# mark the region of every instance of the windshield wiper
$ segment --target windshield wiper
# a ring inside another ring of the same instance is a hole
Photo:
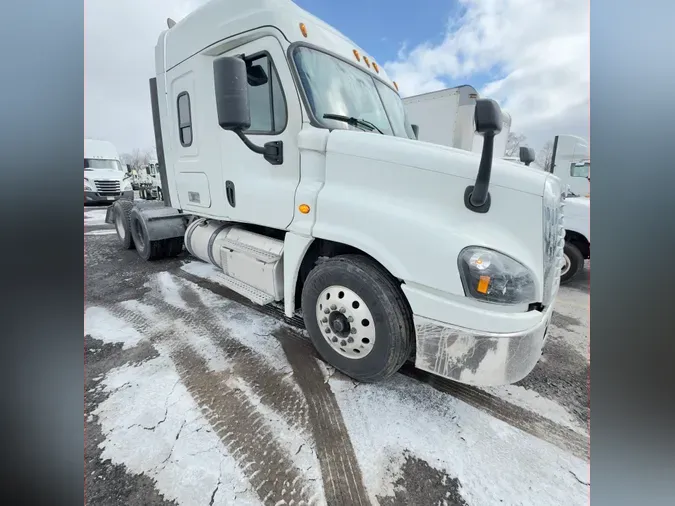
[[[370,122],[366,120],[342,115],[330,114],[323,114],[323,118],[346,122],[350,125],[371,131],[375,130],[384,136],[384,134],[377,126]]]

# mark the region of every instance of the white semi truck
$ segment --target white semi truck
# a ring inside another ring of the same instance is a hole
[[[564,187],[568,187],[575,194],[584,197],[590,198],[590,148],[587,140],[578,136],[566,134],[554,136],[553,147],[549,171],[556,175],[561,181]]]
[[[396,87],[371,55],[333,28],[288,0],[252,0],[240,2],[212,0],[160,34],[155,50],[156,76],[150,79],[152,110],[165,206],[150,208],[119,201],[105,218],[116,226],[121,244],[148,260],[180,254],[182,249],[219,269],[222,284],[260,305],[282,303],[286,317],[301,314],[313,345],[329,364],[359,381],[377,381],[391,376],[413,355],[416,367],[446,378],[478,386],[514,383],[527,375],[539,360],[559,285],[563,251],[563,188],[556,176],[493,158],[494,137],[502,127],[501,111],[494,100],[477,100],[474,112],[475,130],[486,138],[480,155],[416,140]]]
[[[409,121],[416,126],[417,138],[422,141],[478,153],[482,153],[483,136],[476,134],[474,120],[474,114],[476,102],[479,98],[478,92],[470,84],[456,87],[402,98]],[[511,126],[511,116],[507,113],[502,111],[502,129],[494,138],[493,158],[504,158]]]
[[[131,181],[115,147],[111,142],[94,139],[85,139],[84,144],[84,204],[106,202],[110,203],[122,198],[133,200],[133,192]]]

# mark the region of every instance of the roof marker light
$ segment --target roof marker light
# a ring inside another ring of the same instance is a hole
[[[306,39],[307,36],[307,31],[306,27],[304,23],[299,23],[299,27],[301,32]]]
[[[363,56],[363,59],[366,64],[369,69],[371,65],[370,64],[369,60],[367,56]]]
[[[396,82],[394,81],[392,81],[394,86],[395,87],[398,92],[399,90],[399,88]]]
[[[356,60],[360,62],[361,58],[359,53],[355,48],[353,51],[354,57],[355,55]]]
[[[377,74],[378,73],[379,75],[379,68],[377,64],[373,60],[372,65],[373,67]]]

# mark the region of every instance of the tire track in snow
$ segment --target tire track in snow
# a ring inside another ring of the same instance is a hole
[[[312,351],[308,350],[308,346],[289,335],[289,330],[281,329],[274,333],[281,342],[299,384],[309,405],[309,415],[324,483],[324,488],[327,504],[332,505],[347,506],[366,505],[370,504],[354,449],[337,401],[324,377]]]
[[[244,380],[250,388],[258,394],[260,403],[281,414],[294,428],[310,433],[307,417],[307,404],[301,391],[289,381],[288,376],[272,368],[252,350],[235,339],[228,337],[228,332],[218,324],[218,317],[199,300],[199,295],[186,285],[181,287],[182,300],[188,302],[188,310],[175,297],[172,305],[158,297],[154,291],[147,293],[140,301],[128,302],[110,307],[111,312],[136,328],[153,342],[169,345],[171,358],[180,374],[181,380],[195,400],[224,445],[238,462],[264,504],[310,504],[320,497],[321,489],[305,477],[305,473],[296,467],[287,450],[278,442],[277,434],[266,424],[257,407],[242,389],[236,388],[237,379]],[[206,359],[194,350],[182,331],[184,327],[213,341],[224,351],[230,363],[226,371],[210,371]]]

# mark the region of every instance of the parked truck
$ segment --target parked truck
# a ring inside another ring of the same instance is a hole
[[[479,98],[477,91],[470,85],[460,86],[403,98],[403,103],[410,122],[416,126],[418,140],[478,153],[482,153],[483,136],[476,133],[474,125],[474,114],[476,102]],[[493,158],[502,158],[506,156],[507,142],[511,126],[511,117],[507,112],[502,112],[502,124],[501,131],[494,137]]]
[[[111,142],[94,139],[85,139],[84,144],[84,204],[105,202],[110,203],[122,198],[133,200],[133,191],[129,175],[121,161],[116,148]]]
[[[148,163],[141,166],[138,185],[139,197],[146,200],[162,200],[163,198],[160,174],[159,173],[159,162],[155,159],[151,159]]]
[[[513,383],[528,375],[540,357],[559,284],[563,250],[563,190],[558,177],[493,158],[494,140],[504,124],[499,106],[489,99],[477,100],[473,113],[477,132],[485,137],[481,155],[417,141],[395,84],[373,56],[327,24],[287,0],[252,0],[240,2],[212,0],[160,34],[155,50],[156,75],[149,80],[153,119],[165,206],[149,208],[120,200],[106,216],[115,225],[123,248],[133,248],[146,260],[179,255],[184,245],[189,254],[217,267],[222,285],[260,305],[283,303],[285,316],[302,315],[311,341],[325,361],[355,380],[370,382],[388,378],[413,356],[416,367],[446,378],[479,386]]]
[[[549,171],[557,176],[561,181],[564,187],[568,186],[573,193],[580,196],[590,198],[590,150],[588,141],[581,137],[567,134],[565,135],[557,135],[554,139]]]

